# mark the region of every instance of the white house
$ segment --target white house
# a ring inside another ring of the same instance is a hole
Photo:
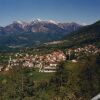
[[[52,67],[46,66],[48,67],[44,67],[44,68],[39,70],[39,72],[49,73],[56,72],[56,67]]]

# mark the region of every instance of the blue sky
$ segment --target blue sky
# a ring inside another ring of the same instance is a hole
[[[81,24],[84,23],[90,24],[98,20],[100,20],[100,0],[0,0],[0,25],[3,26],[7,25],[7,24],[11,23],[16,20],[19,20],[30,21],[35,19],[38,18],[45,20],[49,20],[50,19],[62,22],[76,22]]]

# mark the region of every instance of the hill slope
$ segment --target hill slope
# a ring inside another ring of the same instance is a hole
[[[100,21],[97,21],[97,22],[91,25],[86,26],[81,28],[77,31],[71,33],[71,34],[65,36],[67,37],[63,38],[73,44],[73,46],[76,45],[83,45],[90,44],[94,44],[99,46],[100,44]]]

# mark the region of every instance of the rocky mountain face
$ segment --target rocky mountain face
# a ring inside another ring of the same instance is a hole
[[[39,19],[35,20],[34,20],[29,23],[22,21],[15,21],[11,24],[4,27],[0,27],[0,47],[1,47],[3,43],[3,46],[8,47],[21,47],[32,46],[32,48],[35,44],[35,46],[43,43],[52,41],[57,40],[59,40],[67,34],[74,31],[79,30],[82,26],[76,23],[58,23],[54,21],[50,20],[51,21],[43,21]]]
[[[29,23],[22,21],[15,21],[11,24],[5,27],[0,27],[0,33],[6,32],[4,33],[11,33],[9,34],[13,33],[17,33],[21,32],[19,33],[26,32],[34,32],[32,33],[39,32],[49,32],[53,33],[57,32],[55,33],[60,32],[64,32],[62,33],[66,32],[66,33],[74,31],[80,28],[82,26],[76,23],[57,23],[51,20],[49,21],[43,21],[38,19],[36,20],[35,20]]]

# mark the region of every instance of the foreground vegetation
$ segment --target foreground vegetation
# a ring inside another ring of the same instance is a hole
[[[7,72],[1,72],[0,75],[0,100],[90,100],[93,96],[97,95],[100,91],[100,77],[99,79],[100,73],[100,66],[99,68],[100,62],[100,54],[99,54],[95,56],[90,56],[80,60],[79,62],[75,63],[73,63],[69,61],[62,62],[57,68],[57,72],[53,73],[39,73],[36,69],[32,69],[26,68],[22,69],[21,66],[13,68],[13,69]]]

